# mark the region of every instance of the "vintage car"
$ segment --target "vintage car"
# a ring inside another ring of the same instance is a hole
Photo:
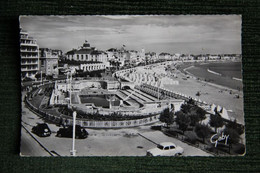
[[[51,132],[47,124],[45,123],[40,123],[38,124],[32,128],[32,133],[33,133],[39,136],[40,137],[47,137],[51,135]]]
[[[178,156],[182,155],[184,151],[182,147],[178,146],[177,147],[174,143],[170,142],[164,142],[162,143],[161,143],[155,148],[147,150],[147,154],[145,155],[150,156]]]
[[[65,137],[72,138],[73,134],[73,126],[67,126],[69,127],[60,128],[57,132],[56,136],[61,137]],[[85,129],[78,125],[76,125],[75,128],[75,138],[78,139],[83,139],[87,138],[89,134],[88,133]]]

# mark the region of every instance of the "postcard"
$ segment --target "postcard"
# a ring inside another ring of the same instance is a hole
[[[241,42],[241,15],[96,15],[92,16],[20,16],[20,30],[21,96],[21,135],[20,156],[51,156],[55,157],[70,156],[142,156],[146,157],[161,156],[177,157],[194,156],[243,156],[246,150],[244,114],[243,109],[242,61]]]

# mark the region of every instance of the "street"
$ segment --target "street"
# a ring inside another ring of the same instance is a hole
[[[146,150],[156,147],[156,145],[152,141],[156,143],[167,142],[172,142],[184,149],[184,156],[211,156],[211,154],[205,152],[199,149],[182,142],[174,138],[166,136],[160,131],[155,131],[150,129],[150,126],[142,126],[138,127],[119,129],[86,129],[89,134],[88,138],[84,139],[77,139],[76,142],[75,147],[77,151],[76,154],[78,156],[146,156]],[[32,134],[40,143],[50,151],[53,151],[62,156],[70,156],[70,151],[72,147],[72,138],[62,138],[56,137],[56,132],[58,131],[59,127],[53,124],[48,124],[49,128],[50,128],[52,133],[50,137],[39,137],[34,134]],[[26,156],[51,156],[22,128],[21,137],[21,155]],[[33,126],[44,121],[32,112],[27,108],[25,106],[23,101],[22,104],[22,125],[30,131]],[[138,135],[139,132],[142,136]],[[150,141],[144,138],[150,139]]]

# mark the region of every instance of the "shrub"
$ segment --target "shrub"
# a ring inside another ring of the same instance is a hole
[[[189,142],[190,143],[195,144],[197,140],[197,136],[195,132],[193,131],[187,131],[185,135],[186,137],[185,136],[185,141]]]
[[[210,117],[210,123],[209,121],[210,126],[215,128],[215,132],[217,132],[217,128],[222,127],[224,123],[223,124],[223,120],[221,116],[217,113],[214,115],[211,114]]]
[[[151,129],[154,130],[161,130],[161,126],[159,125],[160,126],[156,125],[158,126],[151,126]]]
[[[170,124],[173,124],[174,120],[173,114],[172,110],[170,113],[169,108],[165,109],[160,115],[160,121],[166,123],[166,124],[168,128]]]
[[[166,131],[165,131],[167,135],[175,137],[178,137],[178,131],[174,130],[168,130]]]
[[[226,127],[234,129],[239,135],[243,134],[244,132],[244,126],[237,123],[236,119],[233,121],[231,121],[227,123]]]
[[[197,136],[203,139],[203,143],[205,143],[205,138],[209,136],[207,135],[209,135],[211,130],[210,129],[207,125],[205,125],[197,124],[195,128],[195,133],[196,131]]]
[[[176,122],[179,126],[179,129],[183,131],[184,134],[184,131],[186,131],[190,123],[190,117],[182,112],[183,111],[180,111],[176,112]]]

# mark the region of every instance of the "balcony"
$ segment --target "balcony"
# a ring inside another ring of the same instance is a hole
[[[21,65],[38,65],[38,61],[34,61],[36,62],[21,62]]]
[[[38,52],[38,49],[22,49],[19,51],[24,52]]]
[[[36,68],[21,68],[21,70],[22,72],[27,71],[38,71],[40,69]]]
[[[19,44],[22,46],[38,46],[36,42],[37,41],[24,41]]]
[[[38,54],[37,56],[21,56],[22,59],[38,59],[39,58]]]
[[[26,40],[32,40],[33,41],[34,40],[33,37],[29,37],[28,35],[20,35],[20,38]]]
[[[28,35],[20,35],[20,38],[23,39],[28,39]]]

